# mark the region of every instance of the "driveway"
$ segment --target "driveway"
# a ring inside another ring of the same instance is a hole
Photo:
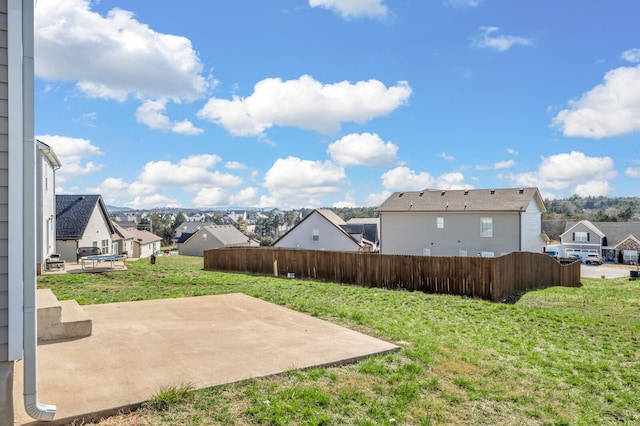
[[[613,264],[605,263],[601,265],[591,265],[581,264],[581,276],[588,278],[612,278],[629,277],[630,275],[629,270],[636,270],[636,266]]]

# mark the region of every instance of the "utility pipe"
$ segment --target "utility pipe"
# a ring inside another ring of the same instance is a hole
[[[34,133],[34,0],[22,0],[23,79],[23,135],[24,139],[23,152],[23,321],[24,403],[26,412],[35,419],[50,421],[54,419],[56,412],[56,406],[42,404],[38,401],[37,388],[37,300],[36,273],[35,269],[36,261],[36,230],[36,184],[35,180],[36,148]]]

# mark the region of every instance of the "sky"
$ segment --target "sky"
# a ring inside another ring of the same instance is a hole
[[[62,194],[101,194],[108,205],[138,209],[165,207],[216,209],[239,207],[295,209],[301,208],[378,206],[395,191],[538,187],[543,198],[640,196],[640,2],[633,0],[606,1],[594,0],[189,0],[182,2],[160,0],[38,0],[35,9],[35,137],[53,148],[63,165],[56,173],[56,191]]]

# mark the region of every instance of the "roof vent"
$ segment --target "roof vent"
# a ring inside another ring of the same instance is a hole
[[[465,190],[464,193],[465,196],[469,194],[469,190]]]
[[[490,192],[491,195],[494,195],[495,193],[495,189],[491,189]]]
[[[400,192],[398,196],[398,197],[402,197],[404,193],[402,192]]]
[[[524,193],[524,189],[522,188],[519,189],[519,194],[523,194]]]
[[[420,197],[422,197],[424,193],[424,191],[421,191],[419,194]]]
[[[441,192],[441,196],[444,196],[446,192],[447,191],[443,190]]]

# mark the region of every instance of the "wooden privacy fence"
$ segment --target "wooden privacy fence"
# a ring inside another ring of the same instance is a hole
[[[495,258],[469,257],[444,257],[392,255],[358,252],[346,252],[269,248],[264,247],[254,248],[237,247],[208,250],[204,252],[204,269],[211,271],[226,271],[326,281],[372,287],[464,296],[494,301],[502,301],[518,291],[553,286],[578,286],[580,282],[580,262],[561,264],[549,255],[529,252],[515,252]]]

